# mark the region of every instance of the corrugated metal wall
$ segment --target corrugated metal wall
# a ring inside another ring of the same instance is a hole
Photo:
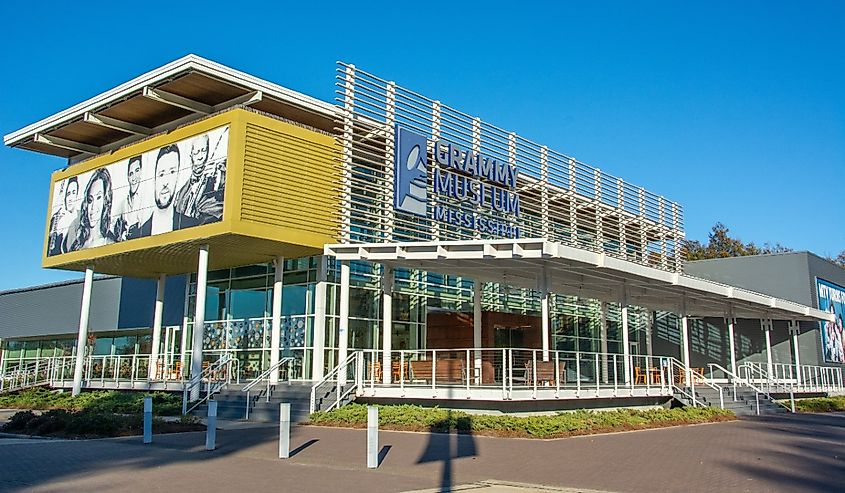
[[[292,130],[307,136],[284,133],[262,126],[250,123],[246,129],[241,220],[294,229],[327,236],[336,242],[339,232],[339,172],[333,157],[335,151],[331,137],[290,126]]]
[[[0,338],[23,337],[57,334],[74,333],[78,331],[79,316],[83,284],[81,280],[77,282],[24,291],[10,292],[0,295]],[[89,325],[90,331],[114,330],[118,325],[121,285],[121,278],[103,278],[94,280]]]

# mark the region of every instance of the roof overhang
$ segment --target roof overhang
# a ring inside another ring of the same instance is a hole
[[[517,240],[489,240],[325,245],[324,253],[343,261],[362,260],[376,262],[395,267],[411,268],[451,275],[468,277],[486,282],[498,282],[530,289],[547,289],[552,292],[617,303],[623,303],[699,317],[725,317],[811,321],[831,320],[832,315],[811,307],[759,293],[682,274],[664,271],[599,253],[575,248],[542,239],[521,239]]]
[[[108,152],[155,134],[168,131],[202,117],[236,106],[249,106],[257,110],[299,122],[331,133],[337,108],[331,104],[194,55],[187,55],[74,106],[4,136],[5,145],[77,160]]]

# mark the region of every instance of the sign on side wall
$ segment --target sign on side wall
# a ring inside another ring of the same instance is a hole
[[[835,321],[820,321],[821,326],[822,348],[825,362],[845,364],[845,288],[830,282],[817,278],[818,308],[829,313],[835,314]]]
[[[48,236],[47,255],[51,256],[222,221],[228,150],[229,127],[225,126],[54,183],[53,198]]]

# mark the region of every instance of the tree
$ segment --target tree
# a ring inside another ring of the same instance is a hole
[[[712,228],[708,236],[707,246],[696,240],[687,240],[684,245],[687,253],[687,260],[697,260],[743,256],[765,254],[789,252],[793,250],[778,243],[771,245],[767,243],[760,248],[752,242],[744,243],[739,239],[731,237],[729,228],[718,221]]]
[[[828,261],[829,260],[834,263],[843,268],[845,268],[845,250],[844,250],[839,253],[837,257],[835,258],[828,257]]]

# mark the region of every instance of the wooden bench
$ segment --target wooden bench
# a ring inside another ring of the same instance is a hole
[[[555,373],[555,361],[537,361],[536,379],[538,384],[547,382],[551,385],[555,385],[557,379]],[[526,379],[529,383],[533,383],[533,361],[529,361],[525,363],[526,371]],[[565,362],[561,361],[559,363],[559,383],[566,383],[565,368]]]
[[[411,376],[411,380],[423,380],[430,382],[434,375],[436,382],[451,383],[459,383],[463,381],[465,372],[464,363],[463,359],[438,359],[435,366],[432,360],[419,360],[410,362]]]

